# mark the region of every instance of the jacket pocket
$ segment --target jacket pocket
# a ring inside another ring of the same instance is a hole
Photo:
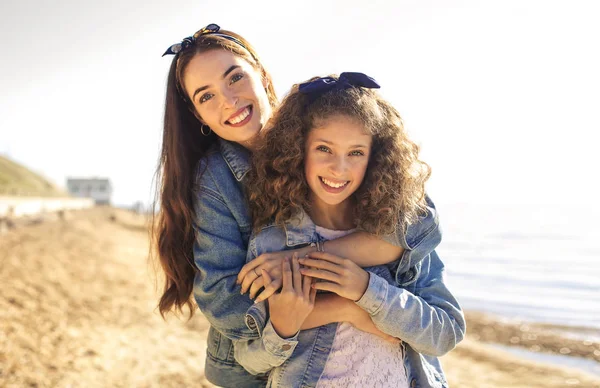
[[[211,326],[209,330],[207,341],[207,352],[208,356],[217,361],[223,363],[232,365],[236,364],[234,357],[233,344],[231,340],[222,334]]]

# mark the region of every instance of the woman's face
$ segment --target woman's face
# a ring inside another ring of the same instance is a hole
[[[372,136],[366,133],[364,127],[354,119],[344,116],[335,116],[330,118],[320,126],[312,129],[308,134],[305,146],[305,177],[312,193],[312,200],[324,205],[335,206],[345,202],[358,189],[364,178],[367,169],[372,140]]]
[[[183,87],[191,100],[203,124],[207,125],[219,136],[224,139],[239,143],[247,147],[251,145],[251,140],[255,137],[272,114],[271,108],[266,91],[266,82],[255,68],[243,58],[223,49],[214,49],[194,56],[183,72]]]

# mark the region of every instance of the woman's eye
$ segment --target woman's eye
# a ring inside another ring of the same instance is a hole
[[[328,147],[321,145],[316,147],[317,150],[323,152],[328,152],[329,154],[330,150]]]
[[[213,94],[209,93],[205,93],[200,97],[199,102],[201,104],[209,100],[213,97]]]
[[[245,76],[241,73],[236,73],[238,74],[234,74],[231,78],[231,82],[229,83],[233,83],[237,82],[243,78]]]
[[[356,150],[350,153],[351,156],[361,156],[365,154],[362,151]]]

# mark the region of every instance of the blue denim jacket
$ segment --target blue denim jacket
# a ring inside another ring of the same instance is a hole
[[[257,387],[266,385],[266,376],[254,376],[245,371],[235,360],[232,340],[247,340],[258,339],[264,328],[259,320],[257,327],[248,327],[245,322],[245,314],[254,303],[248,296],[240,294],[240,286],[236,285],[237,275],[245,263],[252,226],[249,212],[241,183],[249,168],[250,155],[246,149],[235,143],[221,140],[216,148],[199,162],[195,188],[195,214],[194,227],[196,238],[194,245],[194,258],[197,269],[193,292],[197,304],[211,325],[207,341],[207,351],[205,374],[208,380],[214,384],[225,387]],[[418,223],[409,227],[406,236],[387,236],[386,241],[403,247],[405,251],[395,273],[400,285],[416,280],[418,270],[416,265],[442,240],[434,205],[430,202],[429,214]],[[291,246],[297,245],[292,241]]]
[[[371,267],[369,285],[363,297],[356,303],[368,312],[379,329],[402,340],[405,354],[405,366],[411,386],[428,387],[448,387],[437,357],[451,350],[463,339],[465,331],[465,320],[457,301],[444,284],[443,277],[444,266],[433,249],[438,242],[425,242],[421,250],[432,252],[410,266],[414,271],[395,272],[397,276],[394,280],[386,266]],[[239,363],[252,373],[264,373],[271,370],[268,387],[315,387],[322,373],[336,332],[337,323],[303,331],[288,340],[280,338],[269,323],[266,303],[262,302],[249,308],[246,319],[249,327],[263,328],[261,339],[235,341],[235,356]],[[273,225],[264,226],[259,233],[251,237],[249,244],[248,262],[264,252],[285,250],[298,244],[311,244],[319,239],[315,226],[306,214],[302,214],[285,224],[284,228]],[[395,271],[394,264],[390,264],[391,269]]]

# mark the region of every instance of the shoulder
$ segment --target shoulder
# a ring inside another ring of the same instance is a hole
[[[229,175],[233,178],[233,176],[219,149],[215,145],[197,162],[195,173],[195,182],[196,186],[201,186],[216,181],[214,180]]]
[[[426,195],[426,212],[420,216],[416,223],[408,225],[404,243],[404,248],[413,250],[420,246],[421,244],[426,243],[436,246],[441,242],[442,235],[440,226],[438,213],[434,203],[428,195]]]
[[[207,154],[202,157],[198,162],[196,166],[193,188],[194,203],[197,206],[207,203],[213,203],[216,201],[224,206],[230,207],[235,205],[229,202],[241,201],[243,200],[241,188],[217,147],[212,147]]]

